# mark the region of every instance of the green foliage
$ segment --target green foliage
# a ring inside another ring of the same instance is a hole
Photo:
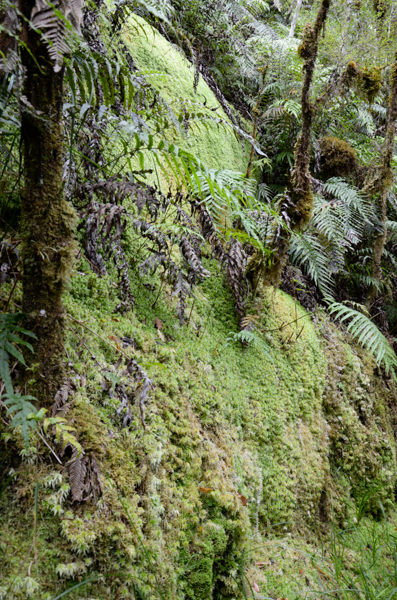
[[[391,373],[396,377],[397,358],[394,351],[386,337],[382,334],[376,324],[368,317],[364,314],[345,305],[337,302],[332,302],[329,306],[329,310],[332,315],[342,323],[348,320],[347,327],[347,331],[362,345],[373,355],[378,364],[384,366],[387,373]]]
[[[290,258],[292,263],[301,266],[316,284],[321,292],[325,296],[333,296],[335,283],[330,268],[330,260],[322,241],[313,233],[308,232],[302,235],[294,234],[291,240],[290,251]]]
[[[230,332],[225,343],[229,344],[233,342],[240,342],[244,345],[251,345],[260,348],[271,362],[273,362],[270,352],[270,347],[258,334],[253,331],[247,329],[243,329],[236,333]]]
[[[344,271],[346,260],[350,251],[362,241],[369,227],[378,228],[378,219],[371,201],[345,180],[338,178],[331,178],[324,185],[321,193],[316,194],[313,215],[308,230],[302,234],[294,234],[291,244],[290,255],[292,262],[302,267],[318,286],[323,296],[333,296],[335,292],[335,275]]]
[[[19,393],[14,391],[11,394],[6,392],[3,402],[7,409],[6,415],[12,418],[10,425],[12,429],[20,426],[26,449],[29,446],[30,432],[36,430],[37,424],[35,417],[37,410],[29,401],[37,399],[30,395],[23,396]]]
[[[37,415],[37,409],[31,404],[30,400],[37,400],[33,396],[27,395],[22,395],[15,391],[12,383],[10,366],[9,362],[12,357],[26,366],[24,358],[17,345],[23,345],[33,352],[33,348],[31,344],[22,338],[18,334],[35,338],[33,333],[22,328],[18,323],[22,320],[23,316],[20,312],[16,314],[4,314],[0,315],[0,377],[4,385],[5,391],[1,398],[3,403],[7,409],[7,416],[11,416],[11,428],[20,427],[27,448],[29,444],[29,431],[36,429],[37,423],[29,415]]]

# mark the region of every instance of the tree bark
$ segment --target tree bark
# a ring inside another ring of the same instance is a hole
[[[30,52],[22,45],[21,58],[26,71],[24,88],[25,104],[21,117],[21,137],[23,149],[23,174],[24,184],[21,194],[22,205],[23,311],[26,316],[25,326],[36,334],[37,339],[34,343],[34,354],[30,360],[34,366],[33,375],[29,371],[29,391],[36,396],[41,406],[49,406],[65,378],[64,353],[64,312],[62,296],[69,278],[76,248],[73,233],[76,222],[75,212],[64,198],[63,179],[62,85],[63,69],[56,74],[44,41],[24,22],[22,36]],[[22,0],[22,9],[25,17],[29,20],[35,2],[31,0]]]
[[[382,162],[380,171],[375,180],[368,186],[370,192],[373,190],[379,192],[379,202],[382,230],[375,235],[373,243],[373,254],[371,266],[371,275],[377,283],[381,281],[382,276],[381,261],[387,237],[386,220],[387,222],[387,198],[394,181],[393,172],[391,166],[393,155],[395,140],[397,117],[397,52],[391,68],[391,86],[385,136],[385,140],[382,153]],[[368,309],[378,296],[378,287],[376,283],[373,283],[368,290],[366,302]]]

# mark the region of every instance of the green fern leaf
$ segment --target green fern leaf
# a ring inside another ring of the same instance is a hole
[[[20,362],[25,365],[25,361],[23,356],[16,344],[27,347],[33,352],[33,348],[30,343],[18,336],[15,332],[32,337],[36,337],[33,333],[24,329],[17,324],[23,318],[23,314],[19,313],[15,314],[4,314],[0,315],[0,377],[4,384],[6,393],[2,397],[3,403],[7,409],[7,416],[12,416],[11,428],[21,427],[22,433],[26,447],[29,443],[29,432],[37,427],[37,422],[29,418],[29,415],[37,413],[37,409],[28,400],[37,400],[32,396],[23,396],[19,393],[14,392],[11,376],[9,361],[11,356],[15,358]]]
[[[387,338],[383,335],[376,325],[367,316],[360,312],[352,309],[344,304],[334,302],[329,305],[329,311],[334,317],[342,322],[349,321],[347,324],[347,330],[355,339],[373,355],[378,364],[384,366],[387,373],[391,372],[395,378],[395,370],[397,367],[397,357]]]
[[[29,447],[29,438],[30,430],[35,430],[37,427],[37,421],[31,417],[37,414],[37,409],[28,401],[37,399],[31,395],[23,396],[18,393],[12,392],[12,394],[7,394],[3,402],[7,409],[6,416],[12,416],[11,428],[16,428],[20,426],[26,447]]]

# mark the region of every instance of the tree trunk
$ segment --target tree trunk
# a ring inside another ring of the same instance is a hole
[[[56,74],[44,43],[37,34],[24,22],[22,36],[30,51],[22,47],[21,56],[26,72],[24,88],[25,106],[22,112],[21,134],[23,149],[23,174],[24,184],[21,194],[22,203],[23,311],[26,316],[25,326],[36,334],[37,338],[34,344],[34,354],[30,360],[36,366],[33,371],[26,374],[35,381],[29,383],[29,391],[36,396],[41,406],[49,406],[65,378],[64,353],[64,337],[65,321],[62,295],[69,278],[75,252],[74,229],[76,221],[75,212],[64,198],[62,174],[63,170],[62,91],[63,69]],[[23,0],[22,5],[24,16],[29,20],[35,1]]]
[[[288,227],[280,228],[276,226],[273,244],[273,252],[271,264],[265,266],[264,277],[268,284],[278,285],[289,248],[292,231],[300,230],[308,224],[311,216],[314,201],[311,185],[311,178],[309,169],[310,161],[310,143],[315,106],[310,102],[310,91],[317,58],[320,33],[325,24],[331,0],[322,0],[314,26],[306,24],[302,42],[298,49],[299,56],[305,60],[303,67],[304,78],[301,96],[302,116],[302,127],[296,143],[294,157],[294,167],[291,174],[291,182],[280,204],[278,211]]]
[[[389,108],[387,118],[385,138],[382,154],[382,165],[376,180],[371,182],[369,186],[369,191],[377,191],[379,194],[379,202],[382,230],[375,235],[373,243],[373,254],[371,266],[371,275],[377,283],[381,281],[382,276],[381,261],[387,237],[386,223],[387,219],[387,198],[394,181],[393,172],[391,166],[394,148],[397,118],[397,54],[391,68],[391,88],[389,100]],[[373,283],[368,290],[366,301],[366,305],[368,309],[378,296],[378,287],[376,283]]]
[[[289,33],[289,38],[293,38],[294,36],[298,18],[302,3],[302,0],[297,0],[295,10],[291,24],[291,25]]]

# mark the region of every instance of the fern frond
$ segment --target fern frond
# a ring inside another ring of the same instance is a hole
[[[395,378],[395,370],[397,367],[397,357],[387,338],[383,335],[374,322],[369,319],[366,315],[349,307],[344,304],[334,302],[329,305],[328,310],[334,317],[342,322],[348,321],[347,326],[348,332],[364,347],[373,355],[378,365],[383,365],[387,373],[391,372]]]
[[[30,400],[36,400],[36,398],[29,395],[23,396],[19,393],[15,393],[13,390],[9,393],[7,392],[3,398],[3,402],[7,409],[6,415],[12,417],[10,426],[14,429],[20,426],[26,448],[29,446],[30,431],[37,429],[37,421],[33,418],[37,413],[36,407],[31,404]]]
[[[320,240],[315,235],[308,233],[301,235],[294,233],[291,240],[290,251],[290,259],[292,263],[303,268],[304,270],[319,288],[323,295],[327,297],[332,297],[334,293],[334,282],[332,278],[332,272],[330,268],[330,260]]]
[[[4,314],[0,315],[0,376],[5,388],[5,393],[1,399],[7,410],[7,415],[12,417],[11,428],[21,427],[26,447],[29,443],[29,431],[35,429],[37,425],[36,421],[29,416],[37,414],[37,409],[28,401],[37,399],[32,396],[23,396],[19,393],[14,392],[11,376],[9,361],[11,356],[20,362],[25,365],[25,360],[17,345],[23,345],[33,351],[31,344],[20,337],[17,333],[32,337],[36,337],[32,332],[28,331],[17,325],[21,320],[23,316],[20,312],[16,314]]]
[[[51,58],[54,62],[54,71],[57,72],[61,70],[63,56],[70,51],[71,32],[80,33],[80,27],[83,17],[82,11],[84,0],[63,0],[52,3],[48,0],[37,0],[33,8],[31,14],[31,21],[33,26],[40,31],[48,46],[48,51]]]
[[[264,353],[271,362],[273,362],[273,360],[270,353],[271,349],[270,347],[259,335],[252,331],[244,329],[236,333],[230,331],[225,344],[229,345],[234,342],[240,342],[246,345],[251,345],[263,351]]]

